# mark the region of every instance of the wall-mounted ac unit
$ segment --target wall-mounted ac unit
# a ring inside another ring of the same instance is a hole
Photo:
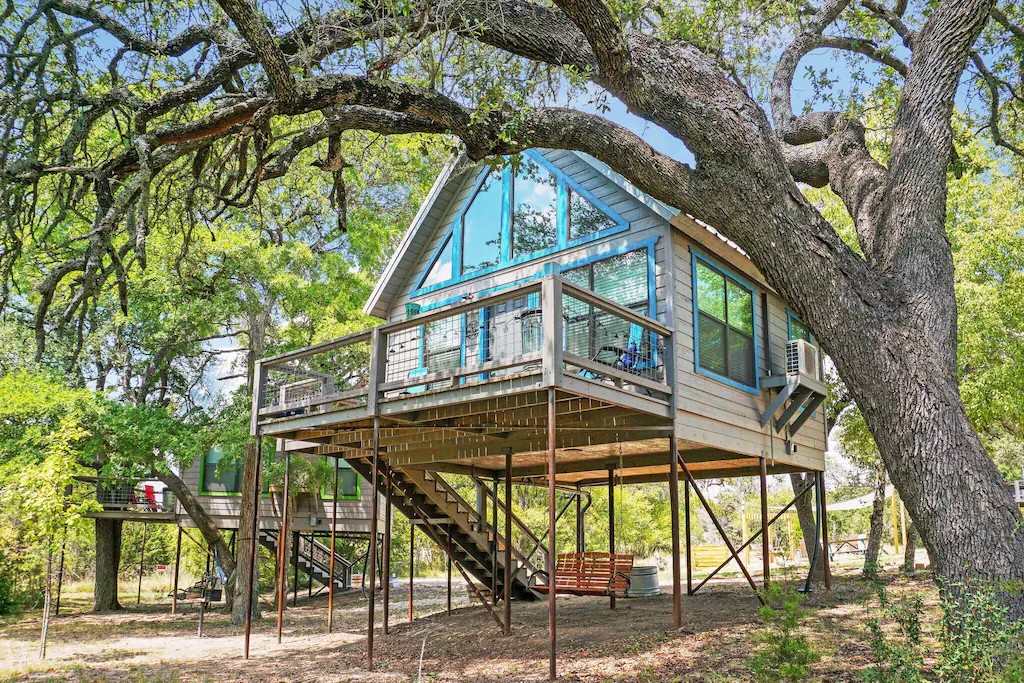
[[[819,349],[803,339],[789,340],[786,346],[786,375],[801,375],[821,382]]]

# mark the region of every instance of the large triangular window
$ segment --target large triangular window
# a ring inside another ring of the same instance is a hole
[[[558,185],[556,177],[547,169],[529,157],[523,156],[516,170],[513,187],[511,239],[513,259],[553,247],[558,244],[557,223],[557,209]]]
[[[502,249],[502,172],[492,171],[487,174],[462,218],[462,272],[465,273],[497,265],[501,261]]]
[[[420,287],[428,287],[446,282],[453,278],[452,258],[453,252],[453,241],[450,235],[444,246],[435,259],[427,274],[421,282]]]
[[[597,206],[581,194],[567,187],[568,199],[568,239],[572,240],[588,236],[616,226],[617,222],[602,209]]]

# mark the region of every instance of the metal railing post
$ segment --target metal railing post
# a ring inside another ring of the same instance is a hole
[[[564,326],[562,292],[562,279],[556,276],[548,276],[542,282],[541,294],[542,302],[543,356],[543,384],[547,386],[555,386],[558,382],[562,373],[564,342]]]

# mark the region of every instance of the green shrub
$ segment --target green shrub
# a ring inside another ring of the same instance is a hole
[[[871,651],[876,665],[863,674],[863,679],[871,683],[914,683],[925,680],[923,673],[924,659],[921,638],[921,617],[923,610],[923,603],[920,597],[916,596],[897,602],[891,601],[884,585],[876,582],[875,587],[881,613],[868,621]]]
[[[18,605],[15,576],[15,570],[4,554],[0,551],[0,615],[8,615],[17,611]]]
[[[762,595],[768,604],[759,609],[759,616],[764,626],[758,637],[761,647],[749,665],[756,680],[768,682],[793,682],[805,680],[810,672],[810,666],[821,658],[810,646],[805,636],[798,635],[796,631],[805,614],[800,606],[803,596],[792,589],[774,582]]]

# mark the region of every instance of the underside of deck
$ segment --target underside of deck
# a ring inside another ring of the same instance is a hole
[[[533,389],[456,403],[451,402],[451,392],[445,392],[443,405],[419,406],[430,396],[417,396],[412,405],[383,404],[380,431],[381,456],[390,466],[405,469],[422,469],[488,478],[504,478],[506,452],[510,449],[513,457],[512,476],[518,482],[542,483],[547,481],[548,416],[547,389]],[[555,390],[555,440],[557,452],[557,484],[572,486],[606,484],[609,468],[613,468],[619,483],[665,481],[669,471],[669,441],[673,428],[668,412],[654,404],[652,412],[610,401],[582,395],[563,388]],[[314,428],[280,422],[273,429],[274,436],[287,439],[287,450],[314,455],[330,455],[363,460],[372,456],[373,418],[346,420],[323,415]],[[677,438],[678,450],[695,478],[715,478],[758,475],[761,467],[759,459]],[[767,470],[773,474],[799,471],[798,467],[771,463]],[[595,394],[589,385],[581,388]]]

